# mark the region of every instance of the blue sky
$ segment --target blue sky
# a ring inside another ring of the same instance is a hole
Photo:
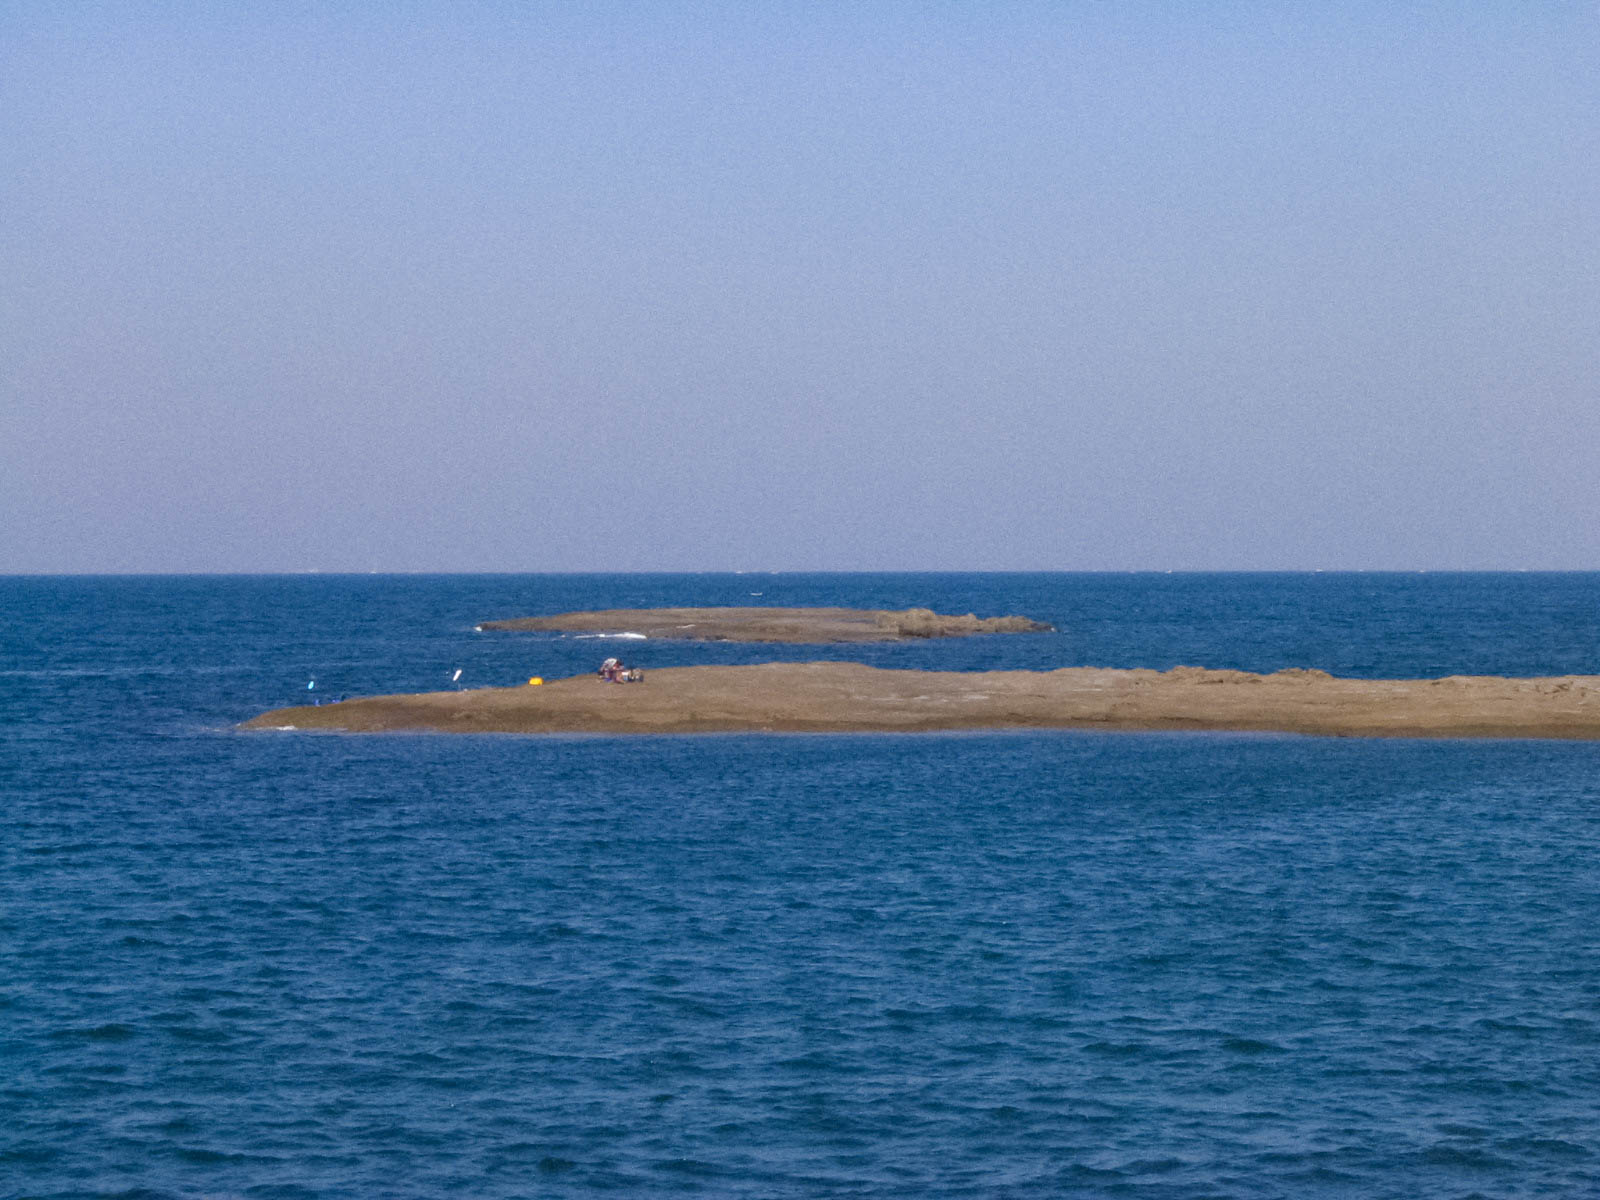
[[[1600,11],[1592,4],[402,4],[392,6],[0,3],[0,571],[1600,568]]]

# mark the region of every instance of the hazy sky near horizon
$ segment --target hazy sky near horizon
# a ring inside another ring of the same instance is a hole
[[[403,570],[1600,568],[1600,6],[1530,1],[1470,3],[385,4],[0,3],[0,572]]]

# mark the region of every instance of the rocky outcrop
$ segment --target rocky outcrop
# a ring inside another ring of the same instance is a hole
[[[728,731],[898,732],[990,728],[1082,728],[1136,730],[1250,730],[1350,736],[1600,738],[1600,676],[1545,678],[1452,677],[1442,680],[1358,680],[1333,678],[1319,671],[1293,670],[1267,675],[1183,667],[1169,671],[1072,668],[1050,671],[935,672],[877,669],[854,663],[811,662],[653,669],[641,684],[616,685],[588,675],[537,686],[377,697],[268,712],[245,727],[368,731],[421,729],[474,732],[561,733],[674,733]]]
[[[923,607],[900,611],[836,608],[700,607],[572,612],[548,616],[485,621],[478,628],[491,631],[535,631],[617,635],[629,633],[651,638],[707,641],[802,643],[822,644],[891,641],[990,634],[1052,632],[1053,626],[1019,616],[980,618],[970,613],[961,616],[941,615]]]

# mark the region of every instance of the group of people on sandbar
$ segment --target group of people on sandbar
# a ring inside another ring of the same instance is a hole
[[[618,683],[629,683],[642,681],[644,676],[643,670],[637,667],[631,668],[624,666],[618,658],[608,656],[601,665],[598,672],[600,678],[609,682]]]

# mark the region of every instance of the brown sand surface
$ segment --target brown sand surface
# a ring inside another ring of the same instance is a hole
[[[243,727],[361,731],[418,730],[537,733],[675,733],[729,731],[881,732],[1003,728],[1081,728],[1136,730],[1249,730],[1356,736],[1600,738],[1600,675],[1547,678],[1451,677],[1434,680],[1350,680],[1298,669],[1265,675],[1182,666],[1169,671],[1072,668],[1049,671],[937,672],[879,669],[852,663],[815,662],[683,667],[651,671],[641,684],[612,684],[587,675],[536,686],[374,697],[268,712]]]
[[[638,633],[650,638],[742,642],[825,643],[879,642],[993,633],[1050,632],[1053,627],[1021,616],[979,618],[972,614],[953,616],[916,608],[899,611],[837,608],[727,607],[694,607],[629,610],[580,611],[547,616],[481,622],[480,629],[499,631],[551,631],[581,633]]]

